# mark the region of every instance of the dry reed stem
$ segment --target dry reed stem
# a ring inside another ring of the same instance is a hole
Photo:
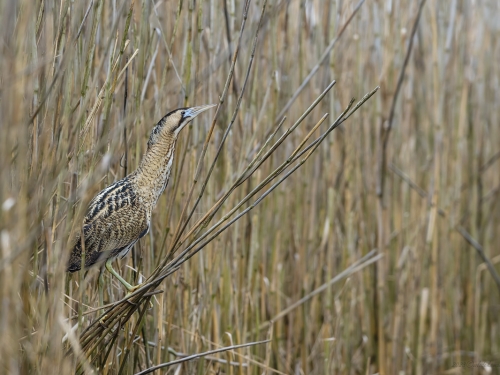
[[[157,365],[142,371],[135,375],[142,375],[150,373],[158,369],[168,367],[185,362],[197,359],[212,354],[229,351],[240,348],[246,347],[268,343],[271,340],[264,340],[262,341],[254,342],[243,344],[237,345],[233,345],[226,347],[208,351],[202,353],[196,354],[191,355],[174,361]]]

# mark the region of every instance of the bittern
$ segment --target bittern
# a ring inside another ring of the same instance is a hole
[[[182,129],[199,114],[213,107],[214,104],[194,107],[177,109],[164,116],[151,131],[146,152],[136,170],[124,178],[110,185],[97,194],[90,203],[82,226],[83,242],[80,233],[76,236],[66,271],[73,272],[80,270],[83,262],[85,269],[105,262],[106,269],[112,274],[126,287],[129,292],[133,292],[138,286],[132,286],[119,275],[112,267],[112,262],[118,257],[123,258],[138,240],[149,231],[152,212],[160,196],[165,189],[168,183],[173,162],[175,148],[178,136]],[[84,252],[82,252],[82,241],[84,245]]]

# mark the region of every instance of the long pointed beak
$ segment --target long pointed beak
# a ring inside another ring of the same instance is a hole
[[[185,110],[184,115],[185,117],[189,117],[191,119],[195,118],[196,116],[205,111],[216,106],[216,104],[212,104],[208,105],[205,105],[188,108],[189,109]]]

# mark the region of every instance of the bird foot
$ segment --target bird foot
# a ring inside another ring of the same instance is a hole
[[[132,286],[127,287],[128,291],[127,295],[125,296],[128,296],[135,292],[138,289],[144,285],[142,284],[138,284],[140,285]],[[150,305],[149,309],[151,309],[154,307],[152,302],[150,299],[149,304]],[[136,304],[135,303],[130,301],[130,299],[127,300],[127,301],[132,304]]]
[[[133,293],[138,289],[144,285],[142,284],[138,284],[140,285],[133,286],[129,285],[127,288],[128,291],[127,296]]]
[[[107,315],[106,314],[104,315],[99,319],[99,323],[105,328],[107,328],[107,326],[105,322],[107,318]]]

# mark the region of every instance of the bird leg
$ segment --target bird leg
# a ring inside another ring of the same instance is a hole
[[[106,261],[105,265],[107,270],[112,274],[125,286],[128,291],[127,295],[132,293],[140,287],[143,285],[141,284],[134,286],[131,285],[127,282],[113,269],[112,264],[112,258],[111,258]],[[153,307],[153,304],[151,300],[149,301],[150,309],[154,308]]]
[[[111,258],[106,261],[105,265],[107,270],[117,278],[125,287],[128,290],[129,294],[135,291],[140,285],[136,286],[133,286],[126,281],[113,269],[112,264],[112,258]]]

